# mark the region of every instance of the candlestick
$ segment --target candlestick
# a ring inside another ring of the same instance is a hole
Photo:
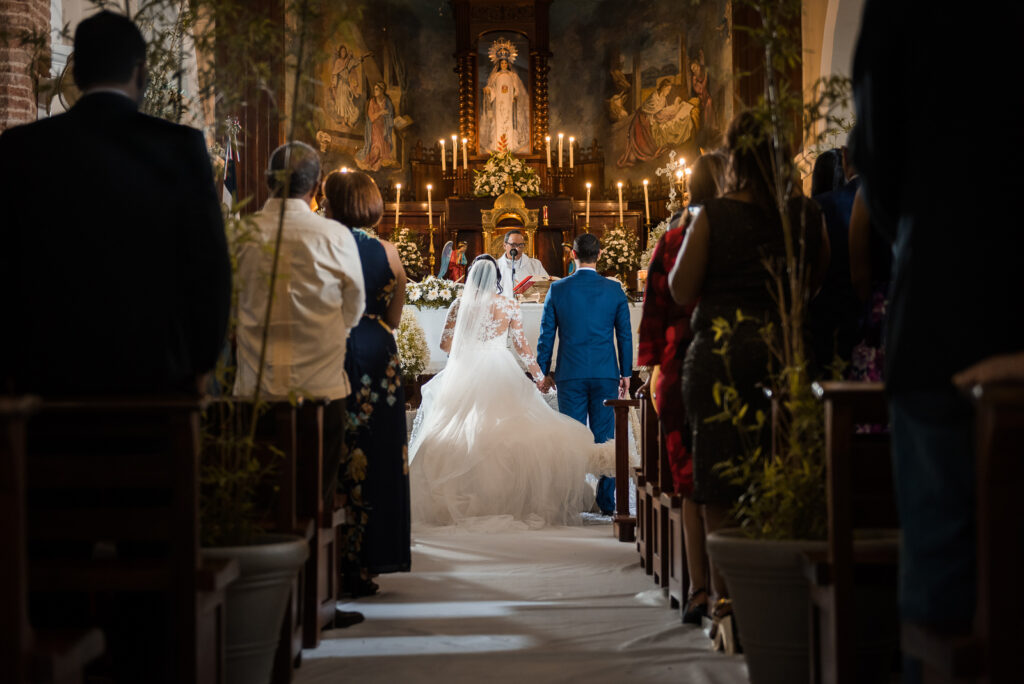
[[[551,158],[551,136],[545,136],[546,157],[547,161],[547,167],[552,167]]]
[[[444,139],[439,139],[440,147],[440,156],[441,160],[442,172],[446,171],[445,141]]]
[[[549,223],[548,206],[544,204],[542,208],[543,218],[543,225],[548,227]]]
[[[457,169],[458,165],[457,160],[457,144],[458,136],[454,134],[451,136],[452,142],[452,164],[453,174]]]
[[[645,204],[645,209],[646,223],[649,224],[651,223],[649,208],[649,204],[648,187],[649,182],[648,179],[643,179],[644,200]]]
[[[463,167],[464,171],[468,169],[468,159],[467,146],[468,138],[462,138],[462,147]]]
[[[400,204],[400,194],[402,185],[399,182],[396,186],[396,195],[395,218],[395,226],[397,230],[399,224]]]
[[[624,225],[623,207],[622,192],[623,183],[621,181],[617,183],[618,193],[619,213],[620,225]]]
[[[574,144],[575,138],[571,136],[569,138],[569,168],[572,169],[574,168]]]
[[[680,169],[676,171],[677,182],[679,185],[680,193],[684,192],[683,191],[683,184],[684,170]]]
[[[427,197],[428,219],[428,225],[432,226],[432,184],[427,184],[426,188],[427,190]]]
[[[683,190],[685,195],[687,185],[689,184],[689,178],[693,169],[689,168],[685,169],[684,179],[683,177],[684,183]]]
[[[561,168],[563,167],[563,143],[564,133],[558,133],[558,160],[559,162],[558,167]]]
[[[589,181],[585,184],[586,188],[586,199],[585,222],[585,226],[589,226],[590,214],[590,207],[591,189],[592,185]]]

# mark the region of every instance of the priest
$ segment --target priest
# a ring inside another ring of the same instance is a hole
[[[547,272],[540,261],[525,254],[527,243],[522,231],[515,228],[505,233],[503,241],[504,255],[497,260],[500,272],[502,292],[506,297],[513,298],[514,282],[519,282],[528,276],[548,276]],[[513,283],[513,270],[515,279]]]

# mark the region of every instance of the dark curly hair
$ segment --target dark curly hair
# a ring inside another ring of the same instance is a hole
[[[498,294],[503,294],[503,288],[501,282],[500,270],[498,267],[497,261],[490,254],[481,254],[474,258],[474,259],[470,266],[470,270],[477,262],[484,261],[489,262],[493,267],[495,272],[496,292]]]

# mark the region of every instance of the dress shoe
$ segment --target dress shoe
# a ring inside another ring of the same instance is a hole
[[[699,626],[703,624],[703,619],[708,617],[707,600],[707,591],[703,588],[698,588],[689,594],[686,604],[683,611],[682,620],[683,624],[691,624]],[[696,604],[693,600],[703,595],[705,597],[704,601]]]
[[[343,611],[337,608],[335,609],[334,628],[346,628],[360,623],[364,621],[364,616],[362,613],[353,611]]]

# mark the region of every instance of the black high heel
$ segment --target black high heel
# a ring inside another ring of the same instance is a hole
[[[707,600],[707,591],[703,586],[692,591],[688,596],[686,604],[683,611],[682,620],[683,624],[691,624],[699,626],[703,623],[703,619],[708,617]],[[706,599],[700,603],[694,603],[694,599],[703,594]]]

